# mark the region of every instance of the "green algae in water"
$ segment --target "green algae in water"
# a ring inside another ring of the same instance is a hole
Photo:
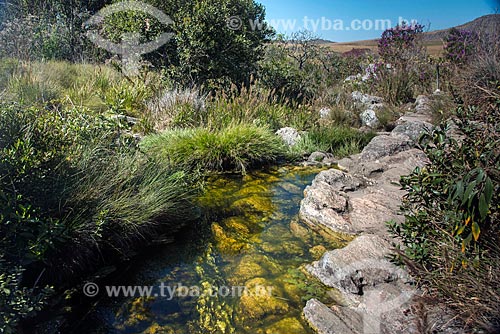
[[[332,302],[327,288],[304,273],[303,265],[318,259],[326,250],[342,246],[348,240],[339,235],[331,238],[312,231],[305,225],[298,221],[297,216],[304,189],[319,171],[308,168],[290,167],[268,172],[253,173],[242,177],[218,176],[209,181],[205,195],[200,198],[200,203],[208,209],[206,221],[194,228],[190,237],[164,248],[135,266],[133,273],[122,275],[117,285],[146,286],[174,286],[197,287],[197,294],[175,297],[171,299],[159,296],[104,300],[87,318],[93,325],[86,325],[81,330],[86,333],[161,333],[192,334],[207,333],[228,334],[232,333],[247,334],[313,333],[302,319],[302,309],[309,298],[317,298],[327,303]],[[213,287],[245,287],[247,292],[241,295],[224,297],[213,293]],[[265,293],[252,293],[263,288]]]

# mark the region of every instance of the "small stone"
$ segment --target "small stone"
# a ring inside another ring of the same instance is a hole
[[[370,109],[367,110],[360,114],[361,121],[363,125],[373,129],[373,128],[377,128],[380,124],[380,123],[374,110]]]
[[[284,142],[289,146],[294,146],[301,140],[301,136],[299,132],[295,129],[290,127],[286,127],[281,129],[280,129],[275,133],[280,137],[281,137]]]

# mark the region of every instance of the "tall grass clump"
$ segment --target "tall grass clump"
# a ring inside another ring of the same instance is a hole
[[[239,89],[235,86],[232,86],[231,90],[220,92],[210,98],[207,104],[207,118],[203,125],[212,128],[223,128],[235,123],[241,123],[254,124],[268,127],[272,130],[275,131],[283,127],[290,126],[304,130],[316,124],[319,118],[318,114],[313,112],[312,108],[307,105],[301,105],[289,100],[283,100],[275,90],[264,88],[259,88],[258,83],[248,88]]]
[[[245,174],[248,167],[272,162],[283,156],[285,151],[283,142],[268,129],[252,125],[240,124],[226,127],[219,130],[210,130],[206,128],[180,129],[169,130],[160,134],[147,136],[141,144],[142,149],[147,153],[172,165],[196,171],[237,171]]]

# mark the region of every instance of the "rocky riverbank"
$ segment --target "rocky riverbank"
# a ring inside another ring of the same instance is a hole
[[[320,173],[305,191],[305,199],[301,202],[300,219],[314,229],[357,236],[346,248],[329,251],[318,261],[307,266],[307,270],[327,286],[337,289],[340,293],[336,306],[329,307],[314,299],[309,301],[304,309],[304,317],[319,334],[382,333],[422,333],[429,329],[436,333],[460,333],[460,328],[453,321],[449,311],[438,305],[430,305],[424,302],[423,293],[416,288],[411,276],[388,260],[394,240],[388,233],[386,225],[387,221],[404,222],[404,217],[398,212],[404,193],[399,183],[400,177],[409,174],[417,167],[424,167],[427,162],[426,155],[415,147],[421,133],[432,127],[428,99],[422,96],[418,98],[414,110],[400,118],[392,132],[379,134],[360,154],[339,161],[339,169],[331,169]]]

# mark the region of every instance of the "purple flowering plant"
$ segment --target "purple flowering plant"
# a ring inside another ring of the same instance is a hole
[[[388,63],[396,63],[410,59],[415,50],[419,48],[419,37],[424,30],[424,26],[417,23],[410,24],[403,22],[400,24],[393,28],[387,29],[382,35],[378,44],[379,54],[384,61]]]
[[[464,30],[452,28],[447,36],[444,41],[445,58],[452,63],[457,64],[463,64],[467,62],[478,48],[479,40],[479,36],[475,32],[468,30]]]

